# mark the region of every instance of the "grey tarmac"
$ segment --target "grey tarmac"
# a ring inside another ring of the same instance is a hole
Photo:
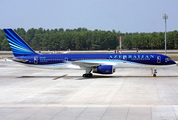
[[[82,70],[52,70],[35,68],[23,66],[6,61],[0,60],[0,120],[164,120],[174,120],[178,119],[178,66],[164,69],[158,69],[157,78],[152,77],[150,69],[129,68],[125,69],[117,69],[115,73],[111,75],[102,75],[96,74],[91,78],[83,78],[82,74],[86,71]]]

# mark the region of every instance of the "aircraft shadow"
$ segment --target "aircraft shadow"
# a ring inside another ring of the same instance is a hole
[[[93,76],[89,78],[85,78],[78,76],[67,76],[62,79],[70,79],[81,80],[94,79],[107,78],[156,78],[154,79],[158,78],[162,78],[173,77],[178,77],[178,75],[166,76],[159,76],[155,77],[151,76],[128,76],[130,75],[124,76],[107,76],[93,75]]]
[[[81,76],[67,76],[67,74],[60,76],[26,76],[16,77],[19,78],[52,78],[54,80],[61,79],[59,78],[68,79],[82,80],[93,79],[108,78],[161,78],[174,77],[178,77],[178,75],[164,76],[160,76],[154,77],[150,75],[151,76],[133,76],[129,75],[123,76],[109,76],[95,75],[91,76],[93,77],[88,78],[84,78]]]

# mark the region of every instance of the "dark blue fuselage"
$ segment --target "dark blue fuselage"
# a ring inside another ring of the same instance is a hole
[[[99,61],[106,60],[119,60],[132,62],[149,65],[164,65],[177,64],[167,56],[161,54],[147,53],[138,53],[134,54],[132,53],[128,53],[126,54],[40,54],[36,55],[24,56],[14,57],[15,59],[19,59],[28,60],[24,63],[29,64],[39,64],[37,65],[53,64],[64,63],[72,61],[80,61],[95,60]]]

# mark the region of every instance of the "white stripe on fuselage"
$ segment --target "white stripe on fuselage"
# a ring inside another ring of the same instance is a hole
[[[113,66],[115,69],[120,68],[139,68],[137,67],[142,68],[162,68],[176,66],[176,64],[174,65],[170,64],[172,65],[152,65],[139,63],[127,61],[121,60],[88,60],[84,61],[86,60],[82,60],[78,62],[85,62],[94,63],[98,63],[102,65],[113,65]]]

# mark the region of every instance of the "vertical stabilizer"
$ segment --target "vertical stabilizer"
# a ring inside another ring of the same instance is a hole
[[[18,56],[26,56],[31,55],[35,55],[38,53],[35,53],[33,49],[21,38],[20,37],[16,32],[11,29],[4,29],[4,31],[10,46],[13,53],[15,57]]]

